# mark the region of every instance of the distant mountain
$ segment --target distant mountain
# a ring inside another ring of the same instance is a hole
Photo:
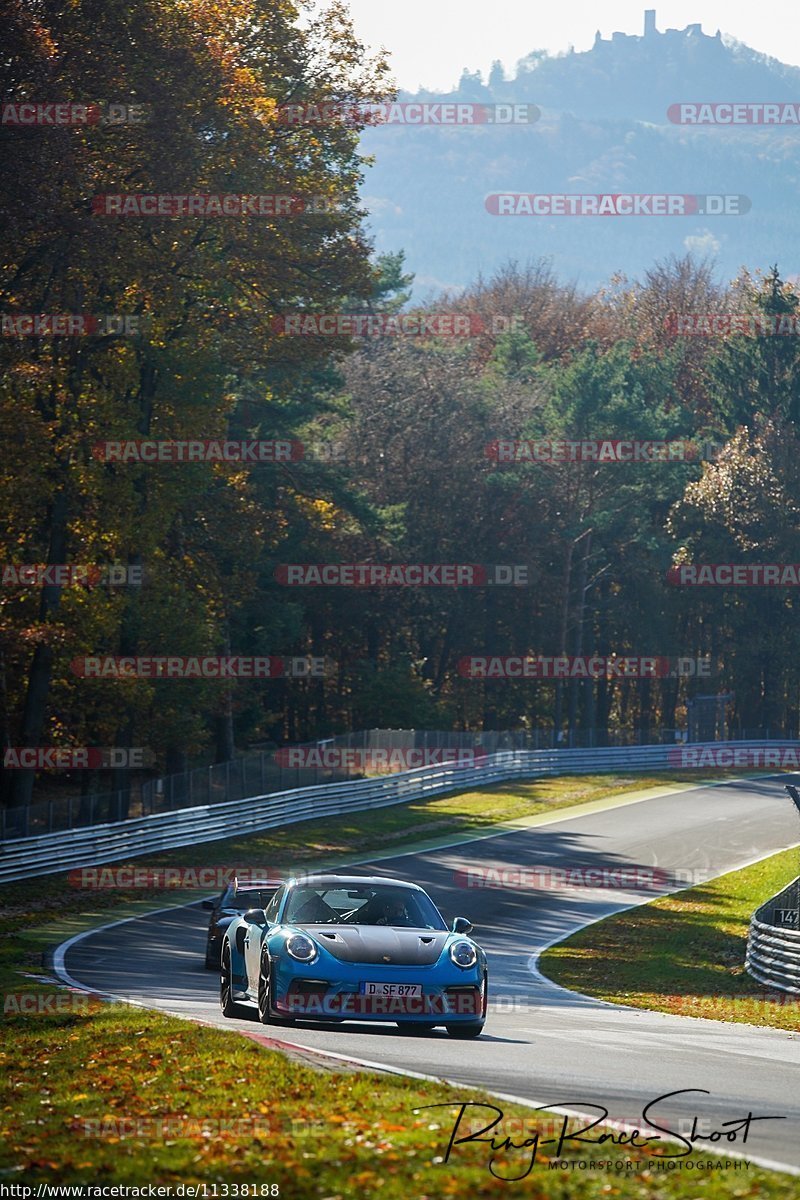
[[[658,32],[650,9],[642,37],[617,33],[607,40],[598,35],[591,51],[551,56],[538,50],[520,60],[514,80],[506,80],[496,65],[485,83],[480,73],[464,73],[457,89],[449,93],[403,93],[401,101],[451,101],[537,105],[542,115],[534,124],[506,127],[490,125],[475,127],[384,125],[365,131],[361,147],[377,161],[367,173],[363,196],[378,251],[405,249],[409,268],[417,273],[416,300],[441,287],[460,288],[511,258],[550,256],[559,275],[594,288],[619,270],[634,277],[665,255],[691,250],[716,259],[721,278],[733,277],[742,265],[763,270],[776,261],[785,276],[800,273],[797,218],[800,189],[800,124],[699,126],[673,124],[666,112],[680,102],[775,102],[800,108],[800,71],[718,34],[709,37],[697,26]],[[745,195],[752,201],[751,212],[741,217],[598,217],[491,216],[483,206],[487,193],[504,190],[531,193],[721,193]]]

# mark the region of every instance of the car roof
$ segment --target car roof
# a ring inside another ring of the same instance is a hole
[[[263,890],[269,888],[276,889],[283,885],[284,880],[277,880],[273,878],[261,881],[255,880],[240,881],[236,879],[230,881],[228,887],[233,887],[235,891],[248,890]]]
[[[410,890],[422,891],[423,889],[417,884],[390,877],[353,875],[327,874],[305,875],[288,881],[287,885],[291,887],[307,885],[312,886],[350,887],[361,886],[388,885],[399,888]]]

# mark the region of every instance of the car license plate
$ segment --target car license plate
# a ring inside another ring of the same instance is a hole
[[[405,997],[418,998],[422,997],[422,984],[389,983],[377,982],[361,982],[359,990],[362,995],[371,996]]]

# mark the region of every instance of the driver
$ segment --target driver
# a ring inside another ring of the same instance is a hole
[[[365,923],[384,926],[407,926],[413,924],[405,905],[405,901],[402,895],[395,893],[387,895],[373,897],[368,906],[369,912],[365,912],[361,919]]]

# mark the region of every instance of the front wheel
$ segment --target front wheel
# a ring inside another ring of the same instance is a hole
[[[470,1039],[480,1037],[484,1027],[484,1022],[471,1022],[469,1023],[450,1024],[446,1026],[447,1033],[452,1037],[458,1039]]]
[[[259,974],[257,1002],[258,1012],[258,1018],[261,1023],[266,1025],[271,1022],[269,1007],[269,965],[262,960],[261,966]]]
[[[258,1018],[261,1023],[267,1025],[290,1025],[294,1024],[293,1018],[283,1018],[274,1016],[270,1010],[270,969],[268,960],[262,959],[259,975],[258,992]]]
[[[225,943],[221,956],[220,975],[220,1007],[223,1016],[227,1018],[239,1017],[243,1015],[240,1005],[234,1001],[233,996],[231,962],[231,954],[229,945]]]

